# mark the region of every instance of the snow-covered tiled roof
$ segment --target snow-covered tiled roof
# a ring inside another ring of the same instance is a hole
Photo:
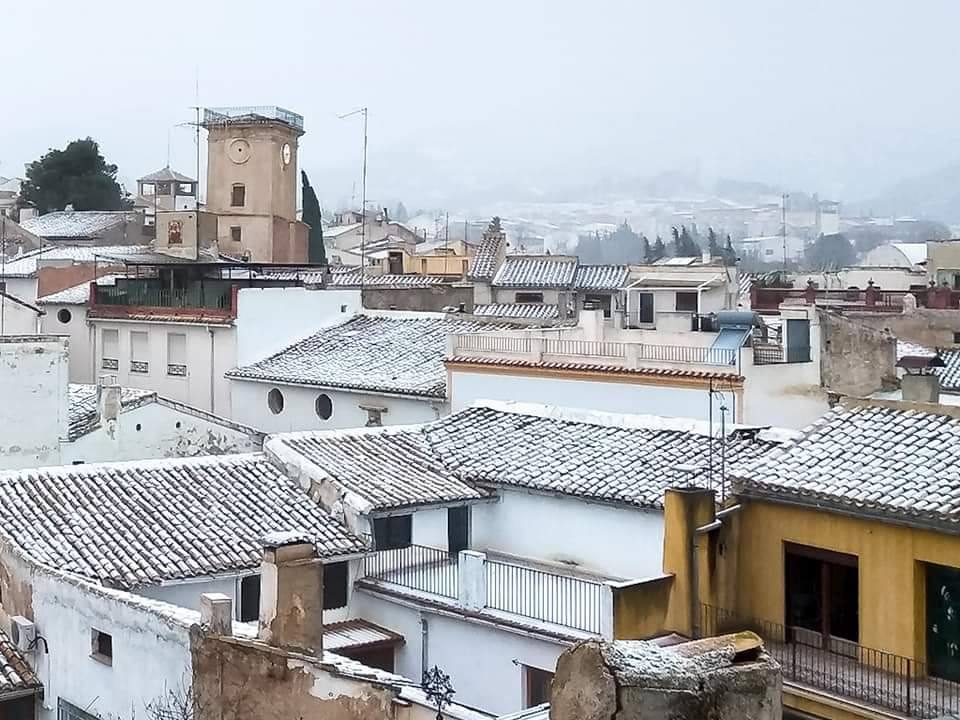
[[[914,343],[898,339],[896,348],[897,360],[907,357],[932,357],[938,354],[936,350]]]
[[[626,286],[629,273],[628,267],[620,265],[581,265],[577,268],[574,285],[578,290],[616,290]]]
[[[559,307],[555,305],[539,303],[494,303],[492,304],[479,304],[474,306],[473,315],[483,317],[538,319],[550,320],[559,318]]]
[[[491,280],[497,271],[497,262],[506,240],[502,233],[486,233],[478,247],[469,267],[467,275],[469,279],[485,281]]]
[[[195,183],[196,180],[174,170],[167,166],[159,170],[148,174],[138,179],[138,182],[148,183],[161,182]]]
[[[580,372],[600,373],[611,376],[630,376],[710,379],[738,385],[743,383],[743,377],[734,371],[725,372],[719,368],[715,370],[704,370],[695,368],[661,367],[641,367],[633,368],[622,365],[607,364],[595,362],[559,361],[546,361],[522,358],[513,358],[494,356],[456,356],[445,359],[447,366],[467,365],[472,366],[483,365],[504,368],[535,368],[548,371],[557,370]]]
[[[955,392],[960,392],[960,350],[945,350],[940,352],[940,356],[944,363],[944,367],[935,369],[934,372],[939,376],[941,389],[946,391]]]
[[[836,407],[804,431],[802,437],[753,462],[733,463],[730,474],[738,491],[745,495],[771,498],[818,507],[833,506],[844,511],[886,519],[933,524],[960,532],[960,420],[939,414],[884,407]]]
[[[709,433],[706,423],[681,419],[568,410],[528,404],[491,402],[459,412],[423,427],[430,446],[445,465],[465,480],[476,483],[521,487],[643,507],[662,508],[664,491],[671,486],[709,485]],[[763,455],[776,446],[775,441],[764,439],[760,430],[739,428],[729,434],[726,449],[727,464]],[[714,487],[720,487],[719,439],[714,444]],[[699,470],[681,469],[677,466],[695,467]]]
[[[366,545],[320,508],[298,485],[260,453],[38,468],[0,473],[0,526],[24,552],[37,561],[125,590],[166,580],[182,579],[257,568],[262,558],[261,538],[267,533],[295,528],[313,533],[320,556],[335,557],[362,551]]]
[[[69,424],[68,439],[73,440],[85,434],[99,424],[99,411],[97,399],[97,385],[91,384],[71,383],[68,388],[68,420]],[[133,388],[122,388],[121,393],[121,408],[127,409],[156,399],[156,391]]]
[[[126,211],[56,211],[24,220],[20,225],[27,231],[42,238],[84,239],[98,237],[111,228],[122,223],[138,223],[138,214]]]
[[[373,510],[392,509],[481,498],[483,494],[445,468],[432,453],[420,428],[388,428],[293,433],[276,435],[268,438],[267,449],[286,461],[290,450],[310,462],[348,491],[359,497]]]
[[[506,257],[494,277],[492,284],[498,287],[563,288],[571,287],[574,283],[578,262],[576,256],[553,256],[514,255]]]
[[[357,222],[357,223],[328,227],[323,229],[324,240],[328,239],[338,237],[347,233],[360,229],[361,223]]]
[[[387,274],[381,275],[369,274],[361,275],[358,269],[352,272],[344,272],[332,273],[330,277],[330,287],[379,287],[383,288],[392,287],[401,288],[424,287],[431,287],[448,283],[447,279],[441,276],[436,276],[412,274]]]
[[[1,277],[34,277],[38,270],[38,264],[42,261],[62,261],[67,260],[77,263],[92,263],[97,262],[108,265],[107,257],[126,256],[140,254],[151,250],[150,246],[127,245],[117,246],[93,246],[61,245],[57,244],[45,247],[22,255],[6,262],[0,272]]]
[[[42,689],[42,683],[25,658],[20,653],[5,633],[0,629],[0,701],[6,700],[9,696],[14,698],[32,690],[38,691]]]
[[[325,624],[323,632],[323,648],[332,651],[352,650],[384,645],[393,645],[404,641],[403,636],[366,620],[359,618],[329,624]]]
[[[511,327],[503,323],[471,321],[450,317],[383,317],[362,315],[323,330],[259,362],[227,372],[227,377],[288,384],[351,389],[439,398],[446,397],[446,371],[443,363],[447,334],[489,331]]]
[[[37,300],[37,304],[72,305],[86,305],[89,301],[90,279],[76,285],[42,297]],[[116,285],[116,279],[127,276],[118,274],[109,274],[98,277],[96,281],[98,286],[111,286]]]

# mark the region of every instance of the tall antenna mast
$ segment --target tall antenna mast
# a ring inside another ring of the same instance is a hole
[[[361,193],[361,266],[360,282],[361,294],[363,290],[366,270],[365,265],[365,241],[366,237],[365,233],[366,221],[366,186],[367,164],[368,126],[368,108],[365,106],[339,116],[339,119],[344,119],[359,114],[363,116],[363,151],[362,170]]]

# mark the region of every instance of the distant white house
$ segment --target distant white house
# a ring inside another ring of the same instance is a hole
[[[734,241],[733,244],[737,252],[765,264],[781,264],[785,262],[794,262],[803,259],[806,242],[803,237],[788,234],[785,238],[780,235],[748,237]]]

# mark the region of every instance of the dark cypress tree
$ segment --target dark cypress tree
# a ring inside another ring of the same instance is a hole
[[[652,256],[653,250],[650,243],[648,239],[645,235],[642,235],[642,245],[643,259],[644,263],[648,263],[652,262]]]
[[[708,250],[711,257],[718,258],[722,256],[722,253],[716,233],[712,227],[708,227]]]
[[[674,257],[682,256],[682,248],[680,232],[676,225],[671,228],[672,239],[669,245],[668,254]]]
[[[653,248],[653,254],[651,262],[661,259],[667,255],[667,250],[664,242],[659,234],[656,238]]]
[[[319,202],[315,192],[309,182],[308,177],[305,171],[301,171],[302,181],[303,222],[309,226],[308,243],[308,263],[324,266],[327,265],[323,235],[321,212]]]
[[[724,256],[725,264],[732,266],[736,264],[737,258],[735,250],[732,244],[731,236],[727,233],[726,240],[726,244],[724,250]]]

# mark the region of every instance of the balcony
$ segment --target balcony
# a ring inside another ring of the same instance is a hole
[[[751,629],[763,638],[767,651],[782,665],[784,681],[910,718],[945,718],[960,713],[960,684],[930,676],[925,662],[896,655],[832,637],[825,648],[820,634],[803,628],[743,617],[736,613],[715,606],[703,605],[700,614],[701,636],[712,636]]]
[[[452,334],[448,348],[447,359],[468,361],[472,359],[488,360],[492,358],[507,360],[524,360],[537,363],[572,363],[615,366],[634,369],[651,366],[702,365],[735,367],[739,358],[738,350],[731,348],[715,348],[705,344],[660,344],[599,340],[553,338],[533,335],[483,334]],[[708,342],[712,337],[697,334]]]
[[[379,551],[365,558],[363,584],[376,587],[396,587],[474,613],[480,613],[492,619],[511,620],[549,626],[565,631],[612,638],[613,628],[612,586],[603,578],[564,574],[528,563],[468,550],[454,555],[443,549],[419,545],[412,545],[401,549]]]
[[[91,317],[128,317],[132,315],[184,316],[208,317],[212,319],[229,320],[236,316],[235,290],[231,281],[219,280],[209,280],[193,283],[184,288],[162,287],[156,278],[140,279],[131,278],[127,280],[118,280],[116,285],[98,285],[91,282]]]

